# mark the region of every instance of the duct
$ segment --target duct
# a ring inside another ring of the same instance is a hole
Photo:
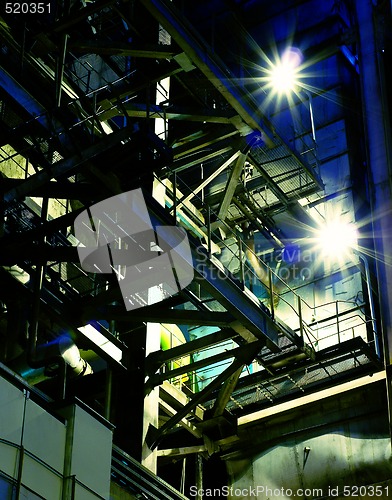
[[[59,354],[64,360],[66,364],[71,370],[73,376],[83,376],[88,375],[93,373],[92,367],[80,356],[80,352],[78,348],[74,343],[69,337],[60,337],[58,340],[57,345],[59,352]]]
[[[31,385],[35,385],[43,381],[56,376],[60,373],[62,368],[61,363],[65,366],[68,374],[73,378],[88,375],[93,373],[92,367],[81,357],[79,349],[68,336],[60,336],[52,342],[38,346],[36,352],[36,356],[34,360],[34,367],[31,366],[28,356],[24,354],[12,363],[9,363],[10,368],[16,372],[26,380]]]
[[[60,368],[59,364],[63,363],[71,377],[84,376],[92,373],[92,368],[80,355],[79,349],[68,336],[62,336],[49,343],[36,346],[34,343],[34,351],[28,352],[25,347],[28,325],[26,306],[21,298],[11,299],[8,297],[5,302],[7,313],[7,325],[2,353],[4,362],[13,370],[23,377],[29,384],[34,385],[58,374]],[[35,336],[30,342],[36,342]]]

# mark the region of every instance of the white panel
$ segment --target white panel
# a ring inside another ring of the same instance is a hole
[[[19,499],[17,500],[41,500],[42,498],[42,497],[37,495],[33,492],[30,491],[23,487],[23,485],[22,484],[20,491]]]
[[[27,487],[47,499],[54,500],[61,500],[62,484],[62,477],[59,477],[34,459],[25,454],[24,458],[22,476],[22,483]]]
[[[78,484],[76,484],[75,487],[75,499],[80,500],[97,500],[98,497],[94,494],[89,491],[85,488]],[[107,496],[103,498],[109,498],[109,496]]]
[[[10,476],[16,478],[17,474],[18,454],[18,448],[13,447],[3,443],[0,443],[0,470]]]
[[[5,439],[14,443],[20,444],[23,416],[24,400],[24,396],[22,392],[11,384],[2,378],[0,378],[0,438]]]
[[[26,408],[25,425],[24,440],[23,444],[27,450],[38,457],[46,463],[51,465],[54,469],[62,474],[64,465],[64,454],[66,438],[66,426],[61,422],[32,401],[28,399]]]
[[[76,405],[75,410],[74,437],[72,455],[71,475],[76,475],[77,479],[97,493],[105,498],[109,498],[110,490],[111,461],[112,449],[112,432],[81,408]]]

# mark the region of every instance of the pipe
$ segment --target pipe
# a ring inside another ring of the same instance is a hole
[[[379,339],[378,335],[376,318],[373,293],[371,286],[369,264],[367,258],[361,253],[355,249],[353,249],[353,253],[358,256],[361,261],[363,262],[364,266],[365,274],[365,278],[369,303],[370,313],[371,317],[372,331],[376,354],[379,359],[380,357],[380,352]]]
[[[35,385],[45,380],[59,375],[62,376],[62,385],[60,389],[60,395],[65,395],[65,391],[64,384],[66,375],[75,378],[91,374],[93,371],[91,367],[80,355],[79,350],[70,337],[62,336],[49,343],[37,346],[36,355],[34,362],[35,366],[31,366],[25,353],[13,362],[9,364],[10,368],[21,376],[31,385]]]

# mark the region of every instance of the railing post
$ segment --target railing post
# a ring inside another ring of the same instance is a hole
[[[337,330],[338,342],[340,345],[340,333],[339,316],[339,312],[338,301],[335,302],[336,314],[336,320]]]
[[[297,296],[298,304],[298,312],[299,322],[300,334],[302,341],[304,338],[304,330],[303,326],[302,309],[302,303],[301,298],[298,294]]]
[[[210,259],[212,255],[211,246],[211,210],[209,205],[207,205],[207,240],[208,252],[208,256]]]
[[[245,280],[244,265],[243,258],[242,241],[240,237],[240,236],[237,235],[237,239],[239,251],[239,255],[240,273],[241,282],[244,286],[245,284]]]
[[[176,216],[177,208],[177,174],[175,170],[173,177],[173,185],[172,183],[173,189],[173,214],[175,218],[176,224],[177,222],[177,214]]]
[[[274,321],[275,316],[274,305],[274,295],[273,276],[272,269],[268,267],[269,288],[270,298],[270,309],[271,317]]]

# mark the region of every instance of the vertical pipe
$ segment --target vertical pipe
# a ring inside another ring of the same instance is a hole
[[[306,91],[305,91],[308,97],[309,106],[309,110],[311,127],[312,138],[315,145],[316,145],[316,133],[314,120],[313,107],[312,96],[310,92]]]
[[[197,455],[196,453],[196,469],[195,473],[196,479],[196,483],[197,493],[196,500],[203,500],[203,491],[202,493],[203,487],[203,459],[202,455],[198,453]]]
[[[110,367],[111,366],[107,366],[106,373],[105,399],[104,410],[104,418],[110,422],[111,412],[112,395],[113,377],[113,373]],[[115,326],[115,321],[111,319],[109,329],[111,333],[115,336],[116,331]]]
[[[22,477],[24,457],[24,448],[23,444],[24,438],[26,415],[27,400],[29,399],[29,391],[23,390],[24,397],[23,416],[22,421],[21,436],[18,457],[18,470],[17,474],[16,495],[16,499],[20,499],[20,492],[22,481]]]
[[[75,418],[75,407],[74,405],[66,409],[68,413],[66,416],[66,435],[64,457],[63,480],[62,496],[61,497],[62,500],[69,500],[75,498],[75,491],[74,476],[71,476],[72,466],[74,434]]]
[[[371,316],[372,334],[374,342],[375,347],[375,351],[378,357],[380,357],[380,350],[378,334],[377,330],[376,317],[375,312],[374,299],[371,287],[370,274],[369,264],[367,258],[359,252],[356,251],[354,252],[359,258],[363,262],[365,271],[365,278],[369,303],[370,314]]]
[[[183,459],[183,464],[182,469],[181,480],[180,491],[184,496],[185,492],[186,474],[186,461],[187,463],[186,455]]]
[[[17,479],[15,491],[15,498],[18,499],[20,498],[20,493],[22,481],[23,464],[24,460],[24,448],[22,444],[19,448],[18,459],[18,466]]]

